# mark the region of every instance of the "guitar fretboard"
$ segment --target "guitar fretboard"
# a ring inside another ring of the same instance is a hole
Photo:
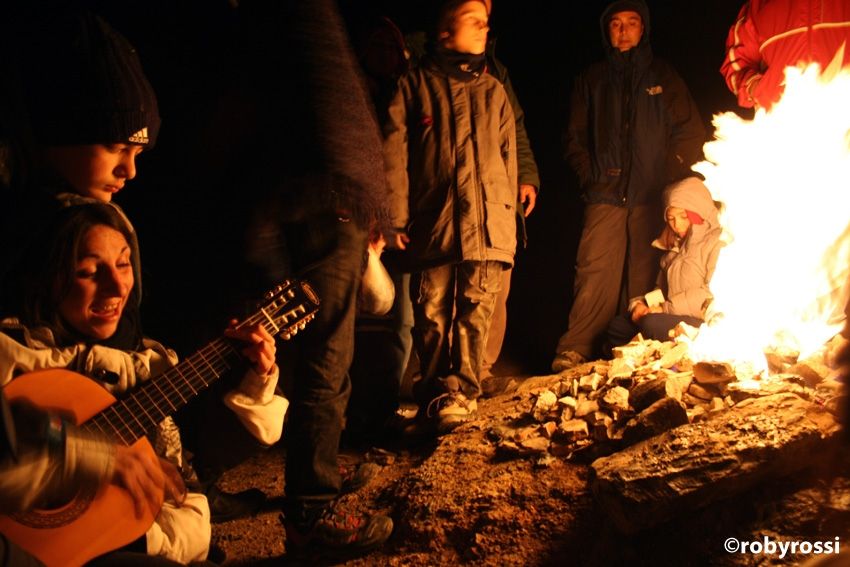
[[[130,445],[140,438],[153,430],[158,423],[184,406],[193,398],[236,365],[241,357],[226,339],[217,339],[159,376],[143,384],[130,395],[122,398],[86,423],[84,428],[98,433],[105,434],[126,445]]]
[[[145,435],[153,431],[158,423],[184,406],[192,399],[235,366],[243,358],[229,338],[219,338],[160,375],[151,379],[85,423],[83,429],[106,435],[126,445],[130,445]],[[318,307],[318,299],[307,284],[303,282],[293,284],[287,281],[268,296],[266,304],[255,313],[238,324],[236,328],[260,324],[273,336],[278,334],[288,340],[313,317]]]

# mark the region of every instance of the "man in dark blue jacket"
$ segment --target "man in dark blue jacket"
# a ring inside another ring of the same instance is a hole
[[[704,138],[704,129],[696,106],[684,82],[669,64],[653,57],[649,41],[650,18],[644,0],[617,0],[607,7],[600,20],[607,59],[591,65],[574,82],[568,128],[565,137],[567,160],[578,176],[586,205],[583,231],[578,249],[574,296],[567,332],[559,341],[552,370],[561,371],[597,355],[607,322],[616,315],[621,302],[652,290],[658,269],[658,256],[650,245],[662,224],[661,195],[666,184],[686,176],[691,165],[699,159]]]

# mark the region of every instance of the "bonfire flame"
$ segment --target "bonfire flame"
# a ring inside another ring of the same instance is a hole
[[[764,350],[780,348],[799,351],[802,357],[813,353],[840,330],[847,294],[850,253],[850,68],[840,68],[841,52],[823,74],[817,65],[786,68],[786,87],[782,99],[767,112],[760,108],[750,122],[731,112],[714,116],[715,140],[705,145],[706,160],[693,168],[703,174],[714,198],[725,204],[720,221],[732,240],[721,252],[711,286],[715,298],[711,311],[721,314],[709,326],[704,325],[690,349],[692,360],[724,360],[765,369]]]

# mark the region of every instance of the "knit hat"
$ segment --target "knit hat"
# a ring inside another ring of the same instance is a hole
[[[40,23],[44,27],[25,54],[22,71],[29,112],[36,140],[43,146],[53,146],[87,144],[132,143],[153,146],[160,126],[156,96],[143,71],[136,51],[128,41],[99,17],[90,13],[66,15]]]

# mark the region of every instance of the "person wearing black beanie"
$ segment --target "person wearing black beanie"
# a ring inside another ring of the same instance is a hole
[[[153,147],[161,126],[156,95],[143,71],[137,52],[127,40],[98,16],[91,13],[64,13],[38,22],[39,33],[32,36],[21,50],[20,75],[33,139],[49,173],[56,174],[78,194],[107,202],[135,176],[135,158],[142,150]]]

